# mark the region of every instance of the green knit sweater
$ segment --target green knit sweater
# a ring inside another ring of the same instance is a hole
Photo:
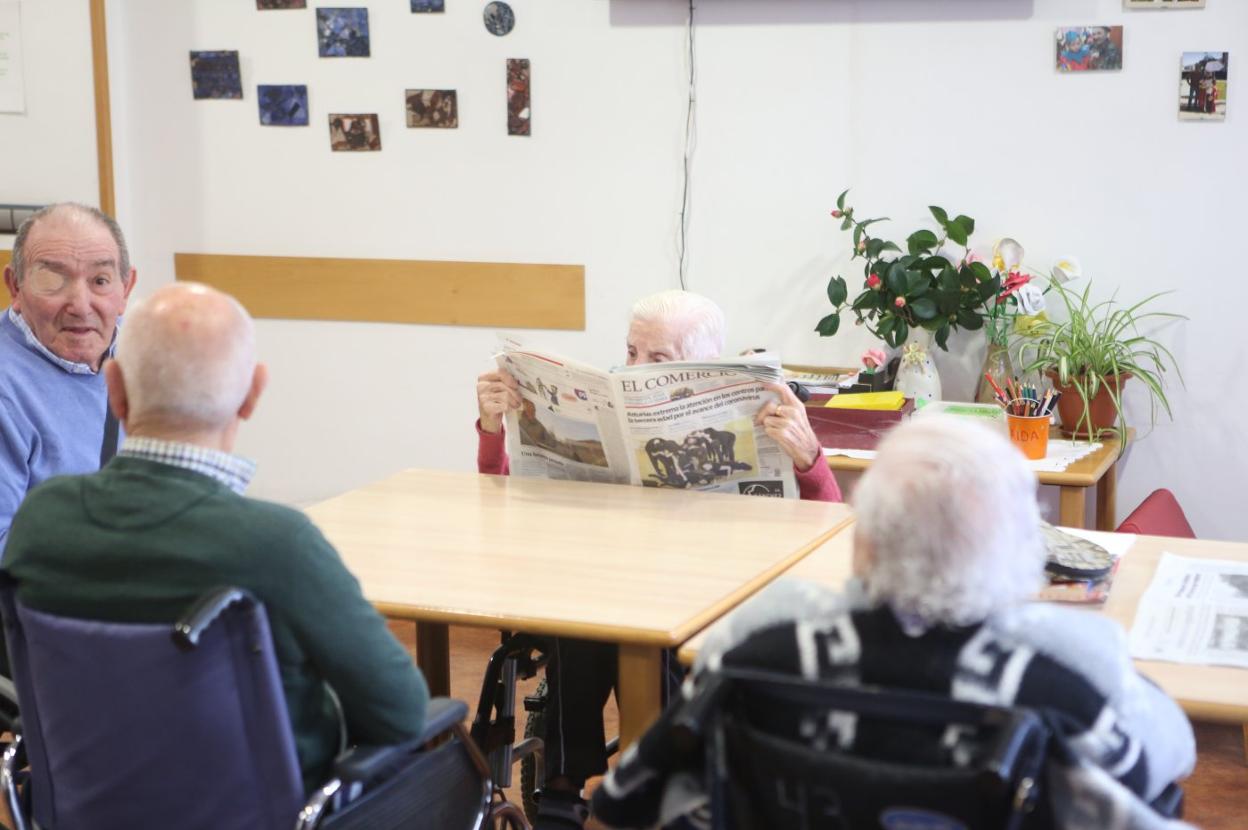
[[[96,474],[51,479],[30,493],[15,516],[4,552],[2,568],[19,581],[18,598],[30,608],[65,616],[120,622],[173,622],[205,590],[231,584],[251,591],[266,607],[305,786],[322,784],[338,748],[340,726],[329,688],[340,698],[350,743],[393,744],[420,732],[429,695],[423,677],[367,600],[331,545],[302,513],[282,506],[240,496],[207,476],[151,461],[119,456]]]

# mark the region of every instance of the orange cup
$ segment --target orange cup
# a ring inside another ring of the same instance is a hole
[[[1011,441],[1019,448],[1028,459],[1042,459],[1046,456],[1049,437],[1050,421],[1050,415],[1034,416],[1020,416],[1007,413],[1007,417]]]

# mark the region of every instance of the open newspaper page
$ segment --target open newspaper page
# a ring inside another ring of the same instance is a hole
[[[718,361],[649,364],[615,369],[611,375],[633,466],[633,481],[642,485],[780,497],[799,496],[791,460],[780,446],[755,424],[755,416],[764,403],[777,399],[763,384],[782,379],[778,358],[764,354]]]
[[[506,339],[496,359],[499,367],[511,373],[519,383],[522,405],[519,413],[509,413],[506,419],[506,441],[512,475],[564,480],[630,483],[631,467],[612,395],[612,382],[607,372],[546,352],[526,349],[516,341]]]
[[[1248,667],[1248,563],[1222,560],[1205,560],[1163,553],[1152,581],[1140,601],[1129,639],[1131,657],[1175,662]]]

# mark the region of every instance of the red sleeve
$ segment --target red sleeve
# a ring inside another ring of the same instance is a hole
[[[482,430],[479,418],[475,425],[478,437],[478,451],[477,462],[478,472],[485,474],[509,475],[509,460],[505,448],[505,427],[497,433],[489,433]]]
[[[799,470],[795,467],[794,471],[799,489],[800,499],[805,500],[832,502],[843,502],[843,497],[838,484],[822,452],[810,469],[804,472]]]

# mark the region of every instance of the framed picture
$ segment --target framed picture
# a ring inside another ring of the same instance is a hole
[[[190,51],[190,64],[194,99],[242,99],[242,92],[239,62],[239,53],[235,51]]]
[[[410,0],[410,11],[413,13],[440,13],[445,11],[445,0]]]
[[[1222,120],[1226,119],[1227,105],[1229,52],[1183,52],[1181,61],[1179,89],[1179,119],[1184,120]]]
[[[1063,27],[1056,30],[1056,66],[1059,71],[1068,72],[1120,70],[1123,64],[1123,26],[1086,26],[1082,27]]]
[[[316,12],[319,56],[324,57],[368,57],[370,53],[370,45],[368,11],[366,8],[318,8]]]
[[[1205,0],[1124,0],[1124,7],[1128,9],[1137,9],[1141,8],[1154,9],[1170,9],[1201,8],[1205,7]]]
[[[379,124],[377,114],[329,114],[329,120],[331,151],[365,152],[381,150]]]
[[[531,135],[531,108],[530,63],[529,59],[507,59],[507,69],[508,135],[527,136]]]
[[[309,122],[308,105],[308,93],[306,85],[258,85],[258,99],[260,123],[267,126],[307,126]]]
[[[405,93],[405,104],[408,128],[458,128],[457,91],[451,90],[407,89]]]
[[[258,10],[304,9],[306,8],[306,0],[256,0],[256,6]]]

